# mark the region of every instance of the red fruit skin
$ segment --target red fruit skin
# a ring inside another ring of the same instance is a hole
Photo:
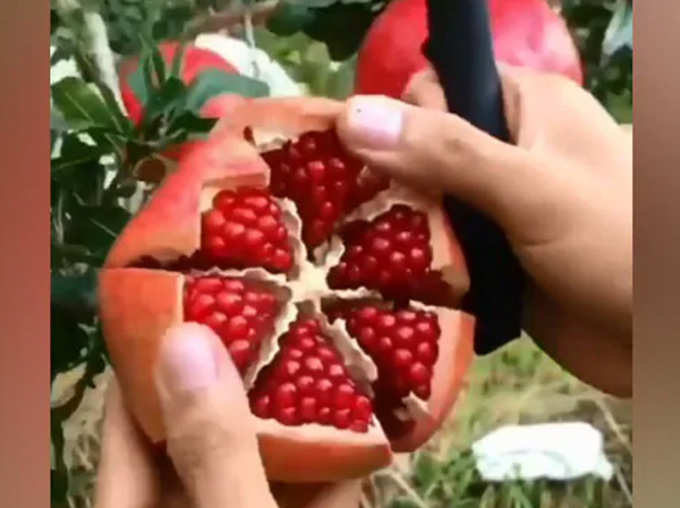
[[[229,73],[238,74],[237,69],[219,55],[211,51],[191,45],[186,45],[181,70],[181,78],[185,84],[190,85],[204,70],[215,69]],[[123,62],[119,69],[119,83],[123,102],[133,123],[138,126],[143,119],[144,109],[142,104],[129,83],[130,78],[138,68],[140,58],[134,57]],[[175,54],[179,47],[179,43],[174,41],[159,43],[158,48],[168,66],[172,65]]]
[[[583,72],[578,51],[563,19],[553,11],[545,0],[488,0],[492,33],[496,59],[507,64],[562,74],[579,84],[583,84]],[[355,94],[380,94],[400,98],[412,75],[428,66],[430,62],[422,55],[422,46],[428,35],[426,0],[394,0],[374,22],[367,35],[359,52],[355,88]]]

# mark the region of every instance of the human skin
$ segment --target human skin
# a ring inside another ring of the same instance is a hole
[[[434,73],[428,69],[414,76],[403,98],[412,105],[382,97],[354,97],[348,101],[337,123],[339,135],[348,148],[375,168],[422,190],[450,193],[488,214],[502,227],[529,277],[524,320],[525,331],[549,354],[583,380],[618,396],[630,396],[632,352],[632,147],[630,131],[624,131],[588,93],[564,78],[504,66],[500,67],[512,144],[499,142],[452,114],[446,113],[445,100]],[[360,482],[298,486],[267,483],[252,426],[245,424],[251,416],[241,381],[222,343],[209,328],[189,322],[170,330],[164,340],[155,376],[168,434],[167,453],[153,450],[133,423],[114,381],[107,400],[96,500],[96,508],[216,508],[250,506],[292,508],[344,508],[358,506],[361,491]]]
[[[338,123],[339,135],[347,147],[372,167],[429,193],[433,189],[456,196],[491,217],[504,231],[529,278],[523,328],[554,359],[583,380],[607,392],[623,397],[631,395],[632,375],[632,144],[630,131],[621,128],[591,94],[564,77],[500,65],[506,114],[513,143],[502,143],[457,116],[446,112],[444,95],[431,68],[413,76],[403,98],[414,105],[382,97],[355,97],[350,99]]]

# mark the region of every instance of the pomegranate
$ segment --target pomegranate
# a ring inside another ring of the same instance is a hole
[[[579,54],[563,18],[550,7],[546,0],[488,0],[491,26],[495,55],[498,60],[513,65],[562,74],[580,84],[584,81]],[[373,23],[363,42],[358,58],[355,92],[359,94],[381,94],[399,98],[402,94],[412,75],[427,66],[428,62],[422,53],[422,46],[428,36],[426,0],[393,0]]]
[[[311,98],[246,99],[226,96],[211,105],[222,118],[207,141],[186,155],[117,239],[100,274],[99,290],[101,323],[111,358],[133,414],[153,442],[162,443],[166,437],[151,374],[165,330],[185,320],[209,326],[221,337],[243,377],[265,467],[271,480],[290,482],[318,482],[360,477],[389,464],[393,451],[414,451],[437,430],[455,401],[472,356],[474,318],[456,309],[470,282],[458,241],[436,197],[424,196],[375,175],[345,152],[333,129],[342,104],[328,99]]]

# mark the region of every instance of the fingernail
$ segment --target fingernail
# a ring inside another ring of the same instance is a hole
[[[371,98],[355,98],[350,102],[347,120],[347,124],[357,143],[366,148],[388,149],[397,144],[401,133],[403,122],[403,112],[401,108],[386,104],[385,99]]]
[[[183,334],[170,332],[161,350],[159,369],[159,381],[166,393],[172,394],[193,391],[210,386],[216,382],[218,377],[217,362],[214,350],[209,340],[201,334]]]

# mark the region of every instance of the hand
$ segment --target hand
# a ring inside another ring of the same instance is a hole
[[[505,111],[514,144],[502,143],[455,115],[447,113],[445,99],[434,72],[429,69],[413,77],[403,99],[420,107],[382,97],[358,96],[349,100],[338,122],[339,135],[347,147],[369,165],[403,182],[429,192],[433,189],[455,196],[490,216],[503,229],[529,277],[523,327],[548,353],[582,379],[616,395],[627,396],[631,393],[632,348],[632,145],[630,133],[624,131],[589,93],[563,77],[503,66],[500,70],[504,95]]]
[[[155,375],[156,386],[160,397],[167,431],[167,456],[164,449],[154,449],[137,428],[126,408],[117,381],[113,382],[107,397],[103,430],[102,454],[98,474],[96,508],[274,508],[345,508],[358,506],[361,490],[360,481],[352,481],[331,485],[306,484],[302,485],[268,484],[259,454],[246,396],[241,379],[220,339],[208,328],[191,322],[170,330],[164,341]]]

